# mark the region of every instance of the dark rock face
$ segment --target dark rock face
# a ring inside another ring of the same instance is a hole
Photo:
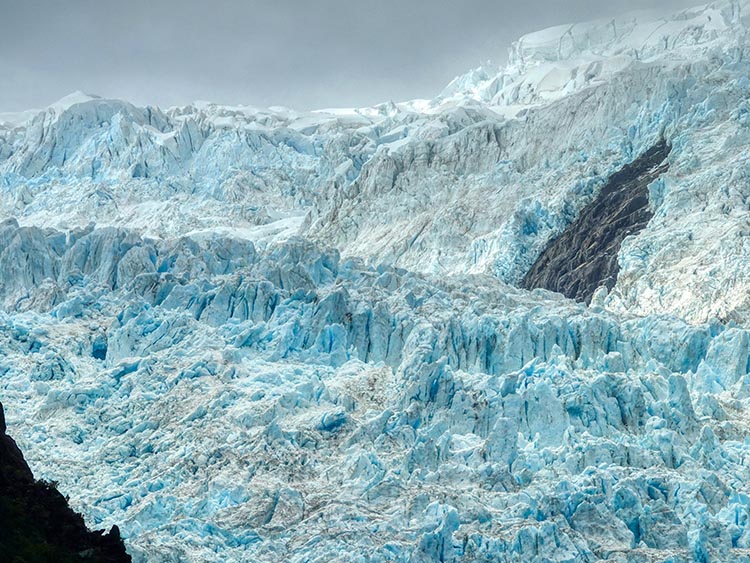
[[[86,528],[83,518],[69,507],[66,500],[52,484],[36,481],[14,440],[5,434],[6,427],[2,405],[0,405],[0,561],[7,563],[123,563],[132,561],[125,549],[117,527],[113,527],[109,533],[93,532]]]
[[[525,289],[543,288],[560,293],[569,298],[588,303],[598,287],[604,285],[609,289],[614,288],[619,270],[618,255],[624,237],[638,233],[647,225],[653,215],[649,207],[648,185],[667,170],[670,148],[666,141],[662,141],[611,176],[595,200],[582,210],[578,218],[560,235],[552,240],[523,279],[521,285]]]

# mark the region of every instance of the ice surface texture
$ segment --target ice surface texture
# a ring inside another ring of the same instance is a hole
[[[22,251],[4,259],[5,272],[15,263],[29,273],[28,294],[11,301],[0,325],[2,393],[16,407],[12,423],[36,470],[54,477],[97,527],[118,523],[137,561],[196,561],[584,561],[631,556],[647,560],[690,560],[694,553],[710,552],[731,561],[750,546],[745,459],[749,453],[744,418],[750,352],[748,331],[722,325],[694,326],[667,316],[629,319],[543,293],[527,293],[486,275],[441,279],[387,267],[373,268],[296,238],[259,253],[250,242],[230,239],[154,241],[113,227],[82,233],[45,232],[8,223],[1,233],[10,248],[35,248],[45,259],[34,265]]]
[[[93,527],[118,525],[136,561],[444,562],[747,561],[750,557],[750,492],[747,481],[750,368],[749,299],[750,103],[750,5],[721,2],[667,16],[642,15],[548,30],[518,40],[504,69],[479,68],[456,80],[435,99],[348,110],[300,112],[198,104],[162,110],[77,94],[38,113],[0,117],[0,258],[0,394],[12,408],[9,426],[37,475],[56,480]],[[547,291],[516,288],[540,255],[596,201],[610,176],[663,140],[670,146],[666,172],[647,186],[650,222],[623,240],[617,255],[617,284],[597,288],[588,307]]]

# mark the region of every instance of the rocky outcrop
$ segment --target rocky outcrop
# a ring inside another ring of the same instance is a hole
[[[561,293],[567,297],[588,303],[598,287],[605,286],[610,290],[615,286],[619,269],[618,254],[623,241],[626,237],[635,235],[644,229],[653,216],[653,212],[650,208],[648,186],[668,169],[667,158],[670,152],[668,144],[663,140],[655,146],[611,176],[595,200],[584,208],[576,220],[559,236],[551,241],[524,278],[521,285],[527,289],[543,288]]]
[[[0,560],[11,563],[118,563],[131,562],[116,526],[108,533],[88,531],[82,517],[70,508],[66,500],[53,484],[36,480],[14,440],[7,435],[3,408],[0,403],[0,531]]]

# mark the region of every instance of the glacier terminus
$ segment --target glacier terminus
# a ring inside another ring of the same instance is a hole
[[[513,43],[507,65],[479,67],[457,78],[433,99],[314,111],[196,103],[165,109],[75,93],[40,111],[0,114],[0,393],[8,426],[35,475],[54,481],[91,527],[117,527],[135,562],[449,563],[750,563],[750,1],[724,0],[674,13],[644,12],[531,33]]]

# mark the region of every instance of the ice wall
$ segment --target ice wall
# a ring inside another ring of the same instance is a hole
[[[136,559],[148,561],[310,561],[393,561],[592,561],[629,556],[691,558],[696,552],[738,562],[748,545],[747,506],[743,499],[745,428],[735,413],[743,408],[750,361],[747,330],[720,325],[692,326],[672,317],[625,318],[573,303],[549,293],[520,291],[486,275],[441,279],[386,267],[374,268],[299,239],[258,251],[250,242],[223,238],[157,241],[120,229],[44,233],[7,222],[2,235],[17,250],[32,245],[49,260],[30,264],[24,251],[5,252],[3,266],[28,272],[28,296],[8,300],[0,324],[0,381],[17,414],[9,421],[36,471],[56,480],[94,525],[118,523]]]
[[[36,474],[56,481],[92,527],[118,526],[137,561],[444,562],[747,561],[750,556],[747,418],[750,359],[748,280],[748,52],[746,2],[721,2],[667,16],[641,15],[550,30],[520,39],[506,69],[480,68],[456,80],[436,99],[382,104],[373,108],[301,112],[199,104],[164,110],[77,94],[41,111],[0,119],[0,312],[0,396],[12,408],[9,423]],[[623,240],[617,255],[618,283],[597,288],[588,307],[543,290],[527,291],[516,287],[547,247],[605,192],[608,177],[662,140],[669,144],[668,171],[647,185],[649,225]]]

